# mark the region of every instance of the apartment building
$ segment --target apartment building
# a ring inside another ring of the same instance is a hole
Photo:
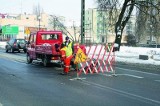
[[[114,26],[110,26],[109,19],[109,14],[105,11],[100,11],[95,8],[89,8],[91,9],[87,9],[85,13],[85,37],[86,41],[90,42],[105,43],[110,43],[114,42],[115,38]],[[122,36],[122,43],[126,43],[126,32],[124,32]]]
[[[14,14],[10,14],[0,15],[0,30],[1,28],[0,36],[0,40],[7,40],[11,38],[23,38],[27,39],[29,34],[34,31],[36,31],[40,29],[41,30],[46,30],[48,26],[48,15],[44,13],[42,14],[40,15],[42,16],[38,16],[31,14],[18,14],[20,15]]]

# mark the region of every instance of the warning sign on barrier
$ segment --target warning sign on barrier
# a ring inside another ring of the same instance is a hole
[[[83,49],[79,48],[76,54],[74,64],[76,64],[84,62],[87,60],[87,56],[85,54],[82,50]]]
[[[92,74],[102,72],[102,73],[107,72],[112,73],[113,76],[116,76],[115,71],[115,58],[114,43],[110,44],[112,45],[105,44],[107,45],[97,44],[99,45],[92,45],[89,47],[87,47],[87,54],[85,55],[81,49],[78,49],[78,51],[76,55],[74,63],[80,66],[81,67],[77,67],[77,78],[71,79],[69,80],[79,79],[77,80],[82,79],[80,80],[85,79],[79,77],[82,73],[86,74],[90,73]]]

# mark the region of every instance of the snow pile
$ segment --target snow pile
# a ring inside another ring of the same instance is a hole
[[[116,61],[127,62],[132,63],[136,63],[147,64],[160,65],[160,48],[151,48],[137,47],[133,47],[121,46],[120,51],[119,51],[114,52],[116,53]],[[150,58],[147,60],[143,60],[139,59],[139,55],[146,55]]]
[[[0,48],[3,48],[4,50],[6,43],[7,42],[0,42]]]

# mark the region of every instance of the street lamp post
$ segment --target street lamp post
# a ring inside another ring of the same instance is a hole
[[[39,28],[38,28],[40,31],[40,25],[41,17],[39,15],[38,19],[39,23]]]

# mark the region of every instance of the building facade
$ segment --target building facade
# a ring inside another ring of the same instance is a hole
[[[115,36],[114,27],[109,25],[112,23],[109,23],[109,14],[105,11],[100,11],[94,8],[89,8],[91,9],[86,10],[85,15],[85,38],[87,42],[102,43],[110,43],[114,42],[115,38]],[[123,33],[122,39],[122,43],[126,43],[126,33]]]
[[[27,38],[30,33],[31,32],[39,30],[46,30],[48,26],[48,15],[46,14],[41,14],[40,18],[35,15],[31,14],[21,14],[19,15],[9,14],[7,15],[6,15],[2,17],[0,17],[0,23],[1,29],[0,36],[0,40],[9,40],[11,38],[23,38],[27,39]]]

